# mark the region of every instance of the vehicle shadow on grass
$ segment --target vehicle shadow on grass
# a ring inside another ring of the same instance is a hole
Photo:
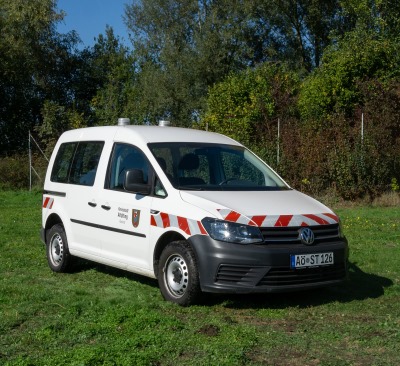
[[[312,306],[317,306],[333,302],[347,303],[356,300],[363,300],[371,298],[378,298],[384,294],[384,289],[393,285],[393,281],[388,278],[369,273],[364,272],[358,267],[356,263],[349,263],[349,276],[348,280],[341,284],[335,286],[304,291],[287,293],[259,294],[233,295],[214,295],[204,302],[210,305],[225,304],[224,306],[228,308],[264,308],[279,309],[289,307],[295,307],[306,308]]]
[[[311,290],[286,293],[250,294],[203,294],[200,305],[205,306],[210,306],[221,305],[227,308],[241,309],[252,308],[263,308],[280,309],[288,307],[295,307],[306,308],[312,306],[317,306],[333,302],[347,303],[356,300],[362,300],[372,298],[378,298],[384,294],[384,289],[393,285],[393,281],[388,278],[369,273],[363,272],[356,263],[349,263],[349,276],[348,280],[339,285]],[[158,288],[157,280],[112,267],[80,259],[78,258],[71,271],[73,273],[77,273],[94,270],[104,274],[120,278],[126,278],[154,288]]]
[[[79,258],[75,258],[75,261],[73,266],[69,273],[76,274],[88,271],[95,270],[95,271],[103,274],[112,276],[116,278],[125,278],[131,281],[135,281],[141,284],[146,285],[157,288],[158,284],[156,279],[137,274],[121,269],[102,264]]]

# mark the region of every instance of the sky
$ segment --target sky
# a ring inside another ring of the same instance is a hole
[[[61,33],[66,33],[73,30],[77,32],[83,42],[80,46],[83,48],[93,46],[99,34],[105,34],[106,24],[112,27],[116,36],[119,36],[122,43],[129,46],[130,43],[126,27],[122,18],[124,14],[125,3],[131,3],[126,0],[57,0],[57,6],[58,10],[63,10],[66,14],[64,20],[58,24],[57,30]]]

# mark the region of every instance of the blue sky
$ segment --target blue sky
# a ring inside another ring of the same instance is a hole
[[[60,33],[65,33],[75,29],[83,42],[82,47],[91,46],[95,44],[94,38],[101,34],[105,34],[105,29],[107,24],[113,28],[115,34],[124,40],[123,44],[130,45],[128,34],[123,19],[125,4],[132,2],[127,0],[57,0],[57,8],[64,11],[67,15],[65,16],[64,21],[60,22],[57,28]]]

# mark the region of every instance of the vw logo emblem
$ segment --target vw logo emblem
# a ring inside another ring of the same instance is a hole
[[[301,228],[299,232],[299,236],[301,240],[301,242],[305,245],[311,245],[313,244],[315,239],[313,231],[309,228]]]

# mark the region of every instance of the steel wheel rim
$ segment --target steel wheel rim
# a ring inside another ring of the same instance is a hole
[[[177,255],[173,255],[168,258],[165,270],[164,271],[164,277],[166,285],[171,294],[177,297],[182,297],[187,289],[189,278],[188,266],[185,261],[181,256]]]
[[[63,258],[63,241],[60,235],[59,234],[55,234],[51,239],[50,244],[50,256],[52,261],[54,265],[58,265],[62,262]]]

